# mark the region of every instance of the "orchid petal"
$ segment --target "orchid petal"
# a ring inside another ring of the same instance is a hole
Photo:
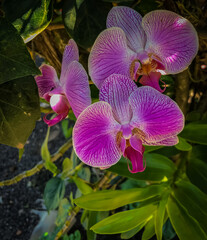
[[[70,39],[64,50],[62,62],[61,75],[60,80],[61,82],[65,80],[65,75],[68,69],[69,64],[73,61],[79,61],[79,52],[78,47],[74,40],[72,39]]]
[[[47,124],[49,125],[47,126],[52,126],[56,124],[61,121],[67,117],[68,112],[64,112],[66,113],[59,114],[55,117],[53,119],[49,120],[46,118],[48,114],[46,114],[43,118],[44,122]]]
[[[45,97],[43,96],[52,90],[52,89],[57,87],[59,83],[57,75],[55,69],[51,66],[44,64],[40,67],[40,71],[42,72],[42,75],[38,76],[35,77],[36,82],[38,87],[39,95],[41,98]]]
[[[154,142],[146,141],[146,139],[143,139],[143,143],[144,145],[159,146],[172,146],[176,145],[179,141],[178,137],[177,136],[173,136],[168,138],[167,138],[161,141]]]
[[[125,32],[127,40],[127,45],[135,52],[139,52],[143,50],[145,46],[146,40],[146,35],[143,29],[141,24],[142,20],[142,16],[139,13],[132,9],[128,7],[117,6],[112,8],[108,14],[107,19],[107,28],[114,27],[119,27]]]
[[[144,165],[143,164],[143,157],[144,147],[142,147],[139,151],[135,150],[132,146],[130,146],[125,149],[125,156],[131,161],[132,167],[132,171],[129,166],[128,164],[128,168],[131,173],[143,172],[145,170],[146,166],[146,161]]]
[[[106,78],[115,73],[122,74],[130,77],[130,65],[133,60],[132,59],[136,57],[136,54],[129,49],[127,45],[126,37],[122,29],[118,28],[109,28],[100,33],[95,42],[92,48],[91,52],[89,56],[89,74],[92,80],[99,89]]]
[[[145,86],[150,86],[154,88],[160,92],[161,92],[161,93],[165,91],[166,87],[163,88],[165,89],[161,89],[159,84],[160,76],[161,78],[161,73],[157,72],[152,72],[148,75],[143,75],[139,81],[139,83]]]
[[[81,112],[87,107],[91,104],[90,91],[87,73],[86,72],[82,65],[78,62],[74,61],[69,64],[69,65],[68,69],[65,74],[65,79],[63,87],[65,94],[74,113],[77,118]]]
[[[139,134],[141,139],[145,139],[148,142],[159,142],[165,139],[176,135],[181,132],[184,126],[184,117],[182,112],[176,103],[172,99],[167,96],[162,94],[156,90],[150,87],[146,86],[139,88],[130,95],[129,101],[133,112],[133,116],[130,125],[137,130],[143,132]]]
[[[198,37],[195,29],[191,23],[186,19],[180,16],[173,12],[165,10],[157,10],[149,13],[144,16],[142,23],[142,25],[147,35],[147,41],[145,49],[148,53],[158,57],[164,65],[166,69],[165,70],[166,74],[171,74],[178,73],[186,69],[190,64],[193,59],[197,53],[198,49]]]
[[[118,162],[121,156],[121,151],[117,143],[116,137],[119,130],[120,126],[113,118],[112,110],[109,104],[105,102],[98,102],[91,105],[82,112],[78,118],[74,127],[73,132],[73,143],[74,149],[78,157],[85,163],[91,166],[96,167],[107,167],[113,165]]]
[[[100,96],[99,94],[100,101],[104,101],[109,103],[112,108],[113,113],[115,118],[119,123],[124,124],[129,123],[129,120],[130,122],[132,116],[132,112],[129,103],[129,97],[132,92],[137,89],[136,85],[132,80],[125,76],[118,74],[113,74],[106,79],[100,90]]]

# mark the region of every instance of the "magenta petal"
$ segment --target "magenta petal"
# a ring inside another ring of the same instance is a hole
[[[91,166],[98,167],[107,167],[113,165],[118,162],[121,156],[121,151],[117,143],[117,134],[121,126],[115,121],[113,117],[112,110],[109,104],[105,102],[98,102],[91,105],[82,112],[78,118],[74,127],[73,132],[73,145],[77,155],[83,162]]]
[[[44,122],[47,124],[49,125],[47,126],[52,126],[56,124],[61,121],[67,117],[68,112],[60,114],[59,114],[55,117],[53,119],[49,120],[46,118],[48,114],[46,114],[43,118]]]
[[[159,84],[160,76],[161,78],[161,73],[157,72],[152,72],[148,75],[143,75],[139,81],[140,83],[141,84],[145,86],[150,86],[154,88],[160,92],[161,92],[161,93],[165,91],[166,87],[163,88],[165,89],[161,89]]]
[[[100,90],[100,96],[99,94],[100,101],[104,101],[109,103],[112,108],[115,119],[120,123],[123,124],[129,123],[129,120],[130,122],[132,116],[132,112],[129,103],[129,97],[132,92],[137,89],[136,85],[132,80],[125,76],[118,74],[114,74],[112,75],[106,79]]]
[[[136,53],[132,52],[127,46],[126,36],[123,31],[119,28],[109,28],[102,32],[97,38],[92,48],[91,52],[89,56],[89,74],[92,80],[100,90],[100,88],[106,78],[115,73],[122,74],[130,77],[130,65],[133,60],[132,58],[136,58]]]
[[[59,83],[57,75],[55,69],[51,66],[45,64],[40,67],[40,72],[41,70],[42,74],[41,76],[36,76],[35,79],[38,87],[39,95],[39,96],[43,98],[45,94],[52,90],[52,89],[57,87]]]
[[[172,146],[176,145],[179,141],[178,137],[177,136],[173,136],[168,138],[167,138],[161,141],[154,142],[150,142],[149,140],[149,142],[144,139],[143,142],[144,145],[148,145],[159,146]]]
[[[143,29],[141,24],[142,20],[142,16],[137,12],[131,8],[127,7],[117,6],[112,8],[108,14],[107,21],[107,28],[112,27],[119,27],[125,32],[127,40],[127,44],[133,51],[138,52],[142,51],[144,49],[146,41],[146,35]]]
[[[69,64],[68,70],[65,75],[65,78],[63,88],[65,92],[65,94],[74,113],[77,118],[81,112],[87,107],[91,104],[90,89],[89,87],[88,76],[85,70],[82,65],[78,62],[74,61]]]
[[[145,170],[146,166],[146,162],[145,161],[143,166],[143,157],[144,147],[140,149],[140,151],[135,150],[133,147],[130,146],[125,149],[125,155],[131,162],[132,166],[132,170],[131,170],[129,165],[128,164],[128,168],[131,173],[143,172]]]
[[[186,19],[180,16],[173,12],[165,10],[157,10],[149,13],[144,16],[142,23],[144,29],[147,35],[147,41],[145,49],[148,53],[151,53],[160,58],[166,69],[165,70],[166,73],[171,74],[180,72],[187,68],[197,53],[198,49],[198,38],[197,33],[192,24]]]
[[[73,61],[79,61],[79,52],[78,47],[74,40],[72,39],[70,39],[64,50],[62,62],[61,75],[60,79],[62,79],[59,81],[63,81],[65,78],[65,74],[67,71],[69,64]]]
[[[130,125],[142,131],[144,133],[140,137],[148,142],[159,142],[165,139],[176,135],[181,132],[184,126],[184,117],[182,112],[176,103],[172,99],[165,95],[150,87],[146,86],[139,88],[130,95],[129,101],[133,112],[133,116]]]

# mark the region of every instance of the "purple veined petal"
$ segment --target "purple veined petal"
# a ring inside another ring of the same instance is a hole
[[[143,75],[139,81],[139,83],[143,85],[144,86],[150,86],[154,88],[160,92],[161,92],[161,93],[165,91],[166,87],[165,85],[164,89],[161,89],[159,83],[161,75],[161,73],[159,72],[152,72],[148,75]]]
[[[39,93],[39,96],[43,98],[46,93],[47,93],[58,86],[59,84],[59,83],[56,71],[55,70],[53,67],[45,64],[43,64],[40,68],[41,73],[42,71],[42,75],[38,76],[35,76],[35,80],[37,84]]]
[[[131,93],[137,89],[136,85],[132,80],[125,76],[118,74],[112,74],[105,80],[100,90],[99,98],[101,102],[102,101],[108,102],[112,108],[113,113],[116,120],[123,125],[129,123],[129,120],[130,122],[132,116],[132,112],[129,103],[129,97]]]
[[[44,122],[47,124],[49,125],[47,126],[52,126],[56,124],[66,118],[68,114],[68,112],[64,112],[66,113],[58,114],[57,116],[50,120],[47,119],[47,115],[49,114],[46,114],[43,118]]]
[[[179,140],[177,136],[173,136],[168,138],[167,138],[161,141],[154,142],[146,141],[146,139],[143,140],[143,144],[145,145],[156,146],[172,146],[176,145],[179,141]]]
[[[130,124],[133,128],[138,129],[142,131],[142,136],[140,135],[141,139],[145,138],[145,141],[150,142],[159,142],[165,139],[176,135],[181,132],[184,126],[184,117],[182,112],[176,103],[172,99],[165,95],[150,87],[147,86],[139,88],[130,95],[129,101],[133,112],[133,116]]]
[[[91,104],[90,90],[89,85],[88,76],[85,70],[82,65],[78,62],[76,61],[72,61],[74,62],[71,62],[65,75],[64,83],[63,85],[63,89],[71,107],[76,117],[78,117],[81,112],[87,107]]]
[[[106,78],[115,73],[125,75],[130,77],[130,66],[132,62],[136,57],[136,53],[132,51],[127,47],[127,43],[125,34],[122,29],[113,27],[105,30],[99,34],[93,46],[89,56],[89,60],[88,64],[89,68],[89,74],[92,80],[99,89],[103,83]]]
[[[142,145],[139,151],[138,151],[131,146],[130,146],[125,149],[125,151],[124,156],[128,158],[131,162],[132,166],[132,170],[131,170],[128,162],[128,168],[131,173],[143,172],[144,171],[146,167],[146,163],[145,159],[143,159],[144,148]]]
[[[159,57],[166,68],[165,71],[168,74],[172,74],[180,72],[184,70],[189,66],[193,59],[196,55],[198,50],[198,38],[197,33],[195,29],[191,23],[186,19],[180,16],[173,12],[165,10],[157,10],[149,13],[145,15],[143,19],[142,24],[147,36],[147,41],[145,49],[148,53]]]
[[[78,118],[74,127],[73,132],[73,143],[74,149],[77,155],[82,161],[88,165],[95,167],[106,167],[116,164],[120,158],[122,154],[120,149],[117,143],[117,134],[120,128],[120,126],[113,117],[112,110],[109,104],[105,102],[98,102],[91,105],[82,112]]]
[[[107,28],[114,27],[119,27],[125,32],[127,40],[127,44],[133,51],[138,52],[142,51],[144,49],[146,41],[146,35],[143,29],[141,24],[142,20],[142,16],[137,12],[131,8],[127,7],[119,6],[117,6],[112,8],[108,14],[107,19]]]
[[[64,80],[65,78],[65,74],[67,71],[69,64],[73,61],[79,61],[79,52],[78,47],[76,43],[73,39],[70,39],[64,50],[63,57],[62,61],[61,74],[60,81]]]

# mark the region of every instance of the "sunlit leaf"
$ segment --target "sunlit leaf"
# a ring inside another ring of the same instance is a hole
[[[158,206],[157,212],[156,210],[155,213],[155,230],[157,238],[157,240],[162,240],[162,231],[164,222],[164,218],[165,214],[166,206],[168,200],[169,194],[171,192],[167,191],[162,195],[162,198],[159,203]]]
[[[146,219],[146,221],[142,223],[136,227],[128,231],[121,234],[121,239],[130,239],[132,237],[142,229],[145,225],[147,221]]]
[[[192,149],[192,145],[189,144],[186,140],[181,137],[179,137],[179,143],[176,145],[175,146],[178,150],[185,151],[190,151]]]
[[[169,179],[173,177],[173,174],[175,170],[175,166],[171,160],[170,160],[166,157],[159,154],[153,154],[148,153],[143,155],[146,160],[146,168],[144,172],[140,172],[135,174],[130,173],[127,166],[127,161],[126,159],[122,157],[117,164],[114,165],[108,169],[108,170],[116,173],[120,175],[135,179],[141,180],[156,181],[160,181]]]
[[[161,194],[164,190],[164,186],[160,185],[152,185],[145,188],[137,188],[126,190],[105,190],[91,193],[74,200],[75,203],[79,206],[85,209],[96,211],[105,211],[115,209],[130,203],[147,200],[148,199],[152,198]]]
[[[35,126],[36,122],[40,117],[39,102],[39,98],[36,85],[33,77],[29,76],[23,78],[14,80],[7,83],[1,84],[0,89],[0,143],[8,145],[14,147],[19,148],[23,148],[26,141],[32,132]]]
[[[50,22],[52,18],[52,0],[23,0],[19,1],[13,0],[6,0],[5,2],[4,0],[3,8],[5,12],[6,17],[9,21],[13,23],[14,27],[16,28],[23,38],[25,42],[27,42],[31,40],[46,28]]]
[[[57,177],[50,179],[47,183],[44,192],[44,196],[43,196],[46,207],[48,211],[56,209],[59,205],[60,202],[64,196],[65,192],[65,184],[63,180]]]
[[[67,177],[68,175],[69,177],[69,174],[73,167],[73,163],[71,159],[67,158],[65,158],[62,165],[62,169],[61,178],[63,179]]]
[[[19,78],[19,81],[25,81],[21,79],[23,77],[32,75],[36,75],[41,74],[39,70],[35,65],[30,56],[26,48],[22,39],[15,28],[3,18],[0,17],[0,30],[1,28],[0,35],[0,84]],[[35,89],[35,87],[33,87],[33,92]]]
[[[193,122],[186,125],[184,129],[180,134],[180,136],[189,141],[195,143],[204,144],[202,145],[207,145],[207,121],[200,121],[196,122]]]
[[[146,223],[144,231],[142,235],[142,240],[148,240],[152,238],[155,234],[155,223],[154,216]]]
[[[187,212],[179,203],[173,196],[170,196],[168,200],[167,208],[170,220],[173,226],[173,227],[179,238],[179,239],[184,240],[206,239],[206,235],[205,234],[201,229],[198,222],[187,213]]]
[[[156,206],[152,205],[148,205],[143,207],[118,213],[111,216],[94,225],[91,229],[95,232],[101,234],[113,234],[122,233],[130,230],[141,224],[152,217],[152,215],[156,208]]]
[[[81,192],[83,194],[87,194],[93,192],[93,189],[86,183],[81,179],[77,177],[74,177],[72,178],[78,188]]]

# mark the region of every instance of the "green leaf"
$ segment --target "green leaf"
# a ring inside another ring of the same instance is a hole
[[[174,146],[179,150],[184,151],[188,151],[192,150],[192,145],[189,144],[189,142],[188,144],[186,140],[181,137],[179,137],[179,143]]]
[[[20,162],[25,150],[25,148],[21,148],[23,149],[19,149],[19,157],[18,161]]]
[[[65,192],[65,184],[63,180],[57,177],[50,179],[47,183],[44,192],[44,200],[47,210],[52,210],[56,209],[60,202],[64,196]]]
[[[64,138],[68,138],[71,137],[73,128],[72,127],[68,128],[69,123],[68,119],[64,119],[66,120],[61,121],[61,124],[64,136],[66,137]]]
[[[206,226],[207,220],[207,195],[200,191],[196,186],[192,184],[188,181],[181,181],[177,183],[176,182],[176,187],[174,189],[174,196],[175,198],[179,203],[187,212],[188,214],[198,222],[205,233],[207,234],[207,230]]]
[[[118,213],[111,216],[94,225],[91,229],[95,232],[101,234],[113,234],[122,233],[130,230],[136,227],[152,217],[152,215],[156,208],[156,206],[152,205],[148,205],[143,207]]]
[[[0,143],[19,148],[23,148],[26,141],[32,132],[35,126],[36,122],[40,117],[39,98],[36,85],[32,76],[26,77],[5,83],[0,86]],[[1,63],[0,66],[1,69]]]
[[[204,144],[202,145],[207,145],[207,121],[200,121],[196,122],[193,122],[186,125],[184,129],[180,134],[180,136],[189,141],[195,143]]]
[[[154,216],[146,223],[144,231],[142,235],[142,240],[148,240],[152,238],[155,234],[155,223]]]
[[[187,175],[193,184],[194,184],[201,190],[207,194],[207,187],[206,189],[207,183],[207,178],[206,174],[207,170],[207,164],[206,157],[207,151],[206,146],[194,146],[193,149],[193,151],[191,152],[187,166]]]
[[[163,148],[163,146],[145,146],[145,153],[147,153],[157,150],[161,148]]]
[[[87,240],[96,240],[96,234],[90,229],[97,221],[97,212],[91,211],[89,211],[88,221],[87,234]]]
[[[3,2],[3,8],[5,12],[6,18],[11,22],[21,35],[25,42],[27,42],[31,40],[46,28],[50,22],[52,18],[52,0],[23,0],[19,1],[13,0],[7,0]]]
[[[106,28],[106,17],[109,10],[110,5],[106,8],[107,5],[100,1],[92,0],[73,0],[69,1],[65,0],[63,7],[63,19],[66,29],[71,37],[77,42],[77,44],[86,49],[91,47],[99,33]]]
[[[201,240],[207,239],[205,234],[201,229],[198,222],[187,213],[187,212],[179,203],[173,196],[170,196],[168,200],[167,209],[169,217],[174,229],[178,236],[180,240],[188,240],[203,239]]]
[[[81,192],[83,194],[87,194],[93,192],[93,189],[81,179],[77,177],[72,177],[73,180],[78,188]]]
[[[137,188],[126,190],[104,190],[96,192],[91,193],[76,199],[74,201],[78,206],[83,208],[86,209],[94,211],[103,211],[112,210],[120,207],[130,203],[142,201],[152,198],[156,196],[160,195],[165,188],[161,185],[152,185],[145,188]]]
[[[163,240],[169,240],[174,239],[175,235],[176,237],[176,232],[174,230],[169,218],[168,218],[163,227]]]
[[[171,191],[166,191],[162,196],[162,198],[158,205],[158,208],[156,212],[155,213],[155,230],[157,238],[157,240],[162,240],[162,231],[164,222],[165,212],[166,206],[170,192]]]
[[[114,172],[122,176],[140,180],[153,181],[166,181],[171,178],[172,178],[175,170],[175,166],[172,161],[168,159],[168,158],[161,155],[152,153],[152,154],[148,153],[143,155],[146,160],[146,168],[144,172],[142,172],[134,174],[130,173],[127,167],[127,161],[126,159],[122,157],[117,164],[114,165],[108,169],[109,171]]]
[[[62,169],[61,178],[64,179],[68,176],[69,176],[70,171],[73,169],[73,163],[71,159],[67,158],[65,158],[62,165]]]
[[[69,210],[71,206],[67,198],[63,198],[60,202],[58,210],[58,213],[55,223],[57,226],[62,226],[60,225],[64,224],[65,221],[68,215]]]
[[[146,221],[134,228],[126,232],[122,233],[121,234],[121,239],[130,239],[132,237],[142,229],[145,225],[147,221],[146,219]]]
[[[47,133],[44,141],[41,148],[41,156],[42,158],[45,162],[45,168],[50,171],[55,175],[59,172],[59,171],[56,165],[52,162],[51,163],[51,158],[50,153],[48,149],[48,140],[50,132],[50,127],[48,127]]]
[[[0,35],[0,84],[16,79],[20,78],[19,81],[24,81],[22,78],[23,77],[32,75],[36,75],[41,74],[39,70],[35,65],[30,56],[22,39],[15,28],[3,18],[0,17],[0,30],[1,28]],[[33,92],[35,88],[36,87],[33,87]],[[30,91],[32,90],[31,88]]]

